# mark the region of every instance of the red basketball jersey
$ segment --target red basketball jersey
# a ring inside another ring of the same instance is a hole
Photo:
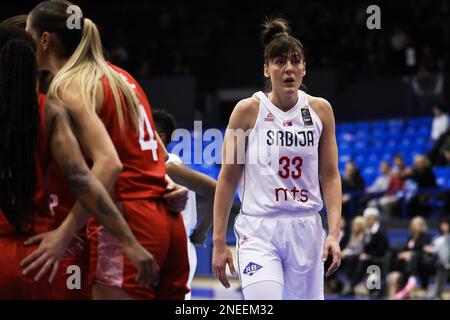
[[[136,94],[140,103],[139,108],[139,123],[138,128],[134,128],[128,116],[128,109],[122,96],[122,103],[125,122],[124,123],[123,131],[121,131],[116,106],[111,88],[106,78],[102,77],[102,82],[104,94],[104,101],[100,116],[108,131],[123,165],[123,170],[116,182],[114,187],[115,197],[120,200],[155,198],[161,198],[165,191],[166,187],[165,177],[166,173],[164,154],[157,142],[155,128],[150,105],[144,91],[134,78],[127,72],[111,64],[109,64],[130,86]]]
[[[136,94],[140,102],[139,111],[139,126],[135,129],[128,116],[128,108],[121,94],[124,118],[124,128],[120,128],[117,108],[111,88],[105,76],[101,80],[104,96],[100,117],[106,128],[117,151],[123,166],[123,170],[116,181],[112,191],[113,200],[147,199],[161,198],[165,191],[166,187],[165,177],[166,173],[164,154],[157,144],[155,129],[150,105],[143,90],[134,78],[125,71],[109,63],[112,69],[119,73],[129,84]],[[66,182],[53,164],[50,168],[49,181],[50,205],[51,209],[55,214],[55,221],[57,226],[62,222],[75,203],[76,199],[71,193]]]

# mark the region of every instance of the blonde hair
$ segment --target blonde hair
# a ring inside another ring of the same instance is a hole
[[[124,109],[122,97],[123,97],[128,108],[130,117],[135,129],[137,128],[139,116],[139,102],[129,83],[117,72],[110,67],[104,58],[99,32],[95,24],[89,18],[83,18],[84,23],[81,40],[79,44],[64,66],[59,71],[55,76],[49,88],[48,94],[49,98],[53,98],[61,102],[61,94],[71,82],[79,86],[82,103],[92,112],[96,112],[96,93],[102,77],[105,76],[111,88],[114,99],[117,109],[119,124],[122,131],[124,124]]]
[[[422,228],[422,232],[427,232],[428,228],[426,221],[422,216],[417,216],[413,218],[410,223],[410,230],[412,230],[412,225],[416,222],[420,223]]]
[[[362,216],[357,216],[353,219],[352,224],[355,223],[361,226],[361,230],[362,228],[364,231],[365,225],[365,218]]]
[[[365,218],[361,216],[357,216],[352,220],[351,239],[360,241],[364,237],[365,225]],[[359,234],[355,235],[353,231],[353,224],[356,224],[360,226]]]

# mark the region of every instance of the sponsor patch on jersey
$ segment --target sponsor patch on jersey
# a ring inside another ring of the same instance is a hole
[[[273,116],[270,112],[265,118],[264,121],[270,122],[275,121],[274,117]]]
[[[252,262],[250,262],[245,268],[243,273],[249,276],[251,276],[261,269],[264,268],[260,265]]]
[[[301,113],[303,121],[305,126],[312,126],[313,124],[312,118],[309,110],[307,106],[301,108]]]

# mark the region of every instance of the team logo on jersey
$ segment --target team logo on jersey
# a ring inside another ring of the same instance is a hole
[[[283,121],[283,126],[292,126],[292,121],[288,120],[290,121]]]
[[[265,117],[264,121],[266,121],[270,122],[275,121],[275,120],[272,114],[270,113]]]
[[[312,118],[309,110],[307,106],[301,108],[301,113],[303,121],[305,126],[312,126],[313,124]]]
[[[241,237],[240,238],[240,243],[241,245],[248,240],[248,237],[244,235]]]
[[[247,275],[251,276],[257,272],[259,270],[263,268],[262,266],[252,262],[250,262],[245,268],[243,273]]]

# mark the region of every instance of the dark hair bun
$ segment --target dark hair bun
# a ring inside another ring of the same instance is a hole
[[[285,19],[279,18],[275,18],[277,19],[268,19],[263,23],[263,27],[264,29],[261,33],[262,43],[263,41],[264,46],[266,46],[278,35],[284,33],[289,34],[290,30],[289,24],[288,23]]]

